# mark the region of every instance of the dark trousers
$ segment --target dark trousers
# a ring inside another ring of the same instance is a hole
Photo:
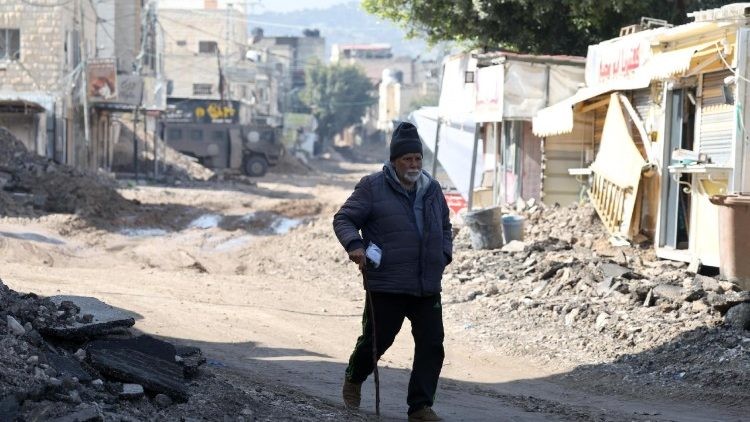
[[[374,305],[378,360],[392,344],[406,317],[411,321],[415,348],[412,370],[407,394],[408,414],[427,406],[432,406],[444,357],[443,339],[444,335],[441,301],[440,295],[424,297],[373,292],[372,297]],[[370,309],[370,303],[366,301],[362,322],[363,333],[358,339],[346,370],[346,376],[349,381],[360,384],[375,370],[372,354],[372,323]]]

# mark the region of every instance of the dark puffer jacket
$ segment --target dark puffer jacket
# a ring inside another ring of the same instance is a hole
[[[357,184],[354,191],[334,217],[333,222],[334,230],[341,244],[349,251],[358,246],[367,246],[371,241],[382,249],[381,265],[377,268],[367,266],[366,273],[370,291],[407,294],[418,296],[428,296],[440,293],[443,269],[452,261],[452,238],[448,207],[438,182],[423,173],[426,181],[424,196],[424,219],[423,232],[420,237],[414,211],[407,193],[385,166],[383,171],[366,176]]]

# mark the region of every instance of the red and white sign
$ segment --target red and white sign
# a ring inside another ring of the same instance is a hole
[[[444,192],[444,196],[446,200],[448,206],[451,211],[455,214],[459,214],[463,210],[467,209],[468,204],[461,194],[458,192]]]
[[[621,81],[634,82],[645,78],[646,85],[650,79],[645,66],[651,56],[651,49],[648,39],[644,37],[626,37],[613,41],[589,46],[586,64],[586,83],[588,87],[592,87]]]

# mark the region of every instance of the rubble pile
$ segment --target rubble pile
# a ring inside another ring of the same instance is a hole
[[[455,240],[454,262],[446,269],[444,281],[445,310],[465,323],[465,329],[476,333],[477,343],[501,349],[506,353],[530,355],[553,364],[577,365],[595,362],[602,366],[588,369],[616,373],[619,379],[638,378],[648,383],[688,383],[705,387],[729,388],[739,395],[750,380],[750,332],[744,330],[750,328],[750,292],[743,292],[733,283],[689,272],[683,263],[656,260],[650,250],[637,247],[612,248],[606,240],[608,236],[589,205],[580,207],[524,210],[529,222],[526,228],[527,241],[506,245],[503,250],[471,250],[466,228],[461,230]]]
[[[105,219],[110,218],[120,211],[131,209],[135,204],[123,198],[116,190],[115,181],[104,175],[77,169],[69,166],[57,164],[50,160],[27,151],[23,144],[4,128],[0,128],[0,214],[11,216],[35,216],[45,212],[78,214],[82,216],[93,216]]]
[[[148,420],[272,420],[287,419],[317,421],[322,420],[361,420],[365,417],[336,408],[332,405],[282,387],[270,387],[226,369],[217,361],[211,368],[202,368],[207,362],[199,348],[172,344],[146,335],[133,335],[129,329],[137,316],[105,304],[93,298],[59,296],[44,298],[11,290],[0,279],[0,417],[0,421],[48,420],[62,422],[110,420],[123,421]]]
[[[215,177],[214,171],[200,164],[196,158],[183,154],[162,142],[159,145],[158,158],[161,175],[165,177],[168,182],[185,181],[206,181]],[[138,130],[137,135],[139,164],[141,171],[148,169],[153,169],[154,152],[154,139],[153,134],[147,132],[144,138],[142,130]],[[119,119],[121,129],[119,143],[127,146],[128,150],[132,149],[133,131],[133,124],[132,117],[128,115],[122,115]],[[126,162],[116,162],[115,169],[119,171],[133,171],[132,154],[129,150],[124,156],[130,155],[131,159]]]
[[[184,402],[189,398],[185,378],[196,376],[198,366],[205,362],[197,348],[177,348],[170,344],[147,336],[132,337],[127,329],[134,324],[134,317],[91,298],[71,298],[63,297],[41,298],[33,294],[20,294],[11,290],[0,281],[0,363],[0,420],[31,419],[44,407],[46,418],[67,415],[68,420],[94,420],[119,401],[137,399],[150,392],[154,400]]]

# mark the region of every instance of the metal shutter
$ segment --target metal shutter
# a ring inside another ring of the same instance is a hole
[[[724,78],[732,74],[729,70],[709,73],[703,75],[701,111],[699,147],[698,152],[707,154],[712,163],[723,165],[731,165],[732,153],[732,135],[734,124],[734,105],[726,103],[724,92]]]

